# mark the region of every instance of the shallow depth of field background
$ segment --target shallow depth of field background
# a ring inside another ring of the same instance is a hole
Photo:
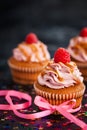
[[[28,33],[33,32],[37,34],[38,38],[46,44],[47,44],[48,48],[51,53],[51,57],[53,57],[54,51],[59,47],[67,47],[69,42],[69,40],[70,38],[79,34],[80,29],[86,26],[87,26],[87,1],[85,0],[2,0],[4,1],[0,1],[0,59],[4,59],[7,60],[12,54],[12,49],[16,47],[18,43],[19,43],[24,40],[25,40],[25,37]]]

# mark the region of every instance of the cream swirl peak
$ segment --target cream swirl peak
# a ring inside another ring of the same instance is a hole
[[[87,37],[84,37],[78,36],[73,38],[70,40],[70,42],[68,48],[68,50],[71,56],[75,59],[82,62],[87,62]]]
[[[80,72],[75,63],[70,61],[70,62],[65,64],[61,62],[56,63],[52,60],[45,68],[38,77],[38,82],[40,85],[44,85],[50,88],[56,89],[65,88],[63,87],[75,86],[73,85],[79,83],[77,82],[81,82],[83,81],[83,77],[82,77]]]
[[[26,61],[37,62],[41,61],[48,60],[50,59],[50,55],[47,49],[47,46],[43,43],[40,41],[38,41],[38,42],[34,44],[35,43],[31,44],[26,44],[26,42],[23,42],[18,45],[18,47],[13,50],[13,56],[16,60],[21,61]]]

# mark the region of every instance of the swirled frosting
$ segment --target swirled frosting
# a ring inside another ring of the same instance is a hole
[[[63,88],[71,86],[75,86],[73,85],[76,84],[80,82],[83,82],[83,77],[82,77],[80,72],[75,63],[74,62],[70,62],[65,64],[61,62],[55,63],[53,62],[55,61],[51,61],[51,63],[48,63],[48,64],[45,68],[40,74],[38,77],[38,82],[40,85],[44,85],[50,88],[57,89]]]
[[[43,43],[39,41],[38,42],[34,44],[35,43],[31,44],[26,44],[26,42],[23,42],[19,44],[17,48],[13,49],[13,56],[16,60],[21,61],[26,61],[37,62],[41,61],[48,60],[50,59],[50,55],[47,49],[47,46]]]
[[[83,62],[87,62],[87,37],[84,37],[78,36],[73,38],[70,40],[70,42],[68,48],[68,50],[70,54],[75,60]]]

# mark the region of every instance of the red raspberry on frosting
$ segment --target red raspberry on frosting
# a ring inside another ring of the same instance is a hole
[[[80,32],[79,36],[80,35],[82,37],[87,37],[87,27],[84,27]]]
[[[34,43],[37,43],[38,41],[38,40],[37,36],[33,33],[29,33],[26,37],[25,39],[26,43],[30,44]]]
[[[54,54],[54,60],[56,63],[60,62],[65,63],[70,62],[70,55],[68,51],[66,49],[62,48],[58,48],[56,52]]]

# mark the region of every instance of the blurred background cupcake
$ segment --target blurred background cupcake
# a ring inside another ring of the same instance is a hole
[[[87,27],[83,27],[85,28],[82,28],[78,35],[74,37],[71,38],[68,46],[68,50],[71,55],[72,60],[75,61],[78,67],[82,73],[83,77],[84,75],[84,80],[87,81]]]
[[[40,41],[34,33],[29,33],[31,34],[28,34],[23,42],[19,43],[17,47],[13,49],[13,54],[8,60],[8,64],[10,68],[13,80],[14,81],[17,83],[25,85],[33,84],[35,80],[36,80],[38,75],[48,63],[50,59],[50,54],[48,50],[46,45]]]

